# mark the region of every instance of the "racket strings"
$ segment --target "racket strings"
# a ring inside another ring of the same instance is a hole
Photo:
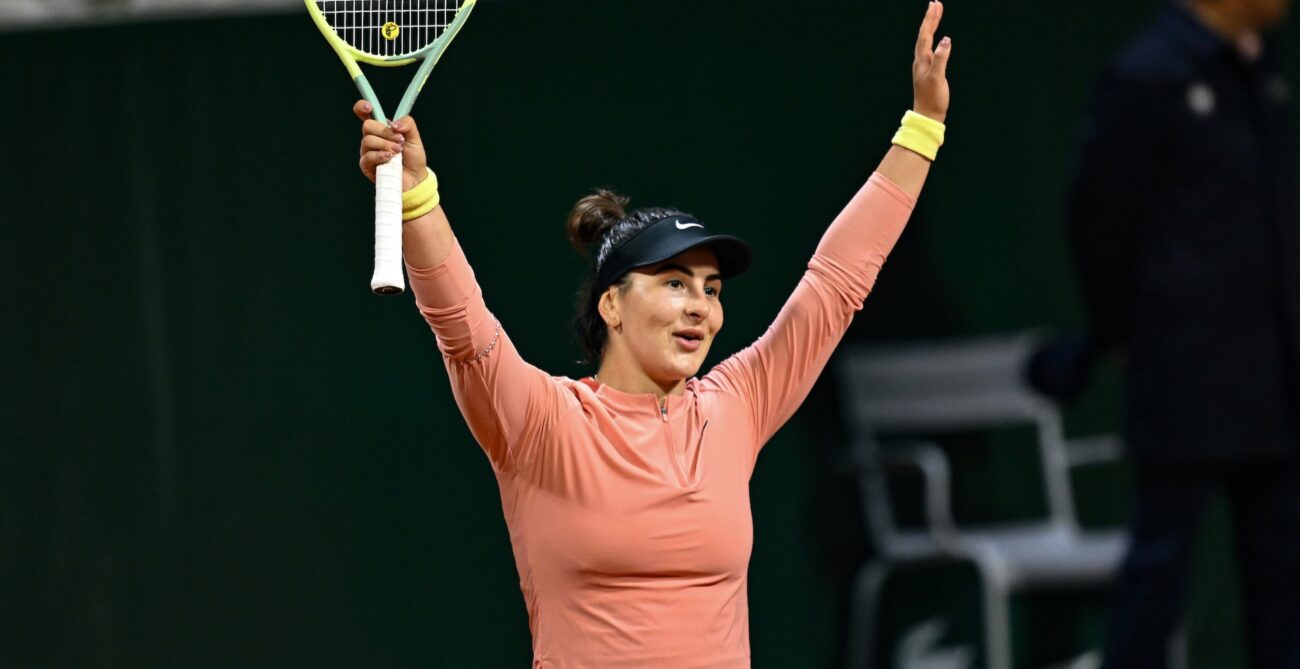
[[[401,57],[415,53],[437,40],[453,22],[461,9],[462,0],[315,0],[332,30],[345,42],[357,50],[369,55],[384,58]]]

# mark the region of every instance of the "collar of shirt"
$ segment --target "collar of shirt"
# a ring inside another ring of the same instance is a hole
[[[622,416],[660,419],[677,417],[694,398],[694,379],[688,380],[686,391],[681,395],[669,395],[661,399],[653,394],[626,393],[615,389],[590,376],[581,380],[607,408]]]

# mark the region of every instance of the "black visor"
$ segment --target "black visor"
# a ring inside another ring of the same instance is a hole
[[[695,247],[706,246],[713,250],[717,258],[721,279],[727,279],[743,273],[751,264],[752,254],[748,245],[738,237],[723,235],[710,235],[699,221],[688,216],[671,216],[657,221],[647,226],[612,251],[598,269],[595,295],[599,295],[624,275],[634,269],[662,262]]]

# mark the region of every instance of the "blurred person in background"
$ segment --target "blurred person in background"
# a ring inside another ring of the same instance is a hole
[[[1300,668],[1300,240],[1293,191],[1297,187],[1289,89],[1275,42],[1264,34],[1284,21],[1290,0],[1198,0],[1170,5],[1117,56],[1105,73],[1084,124],[1079,161],[1068,203],[1069,238],[1091,327],[1089,342],[1057,355],[1078,362],[1100,353],[1126,353],[1125,434],[1135,473],[1131,542],[1113,598],[1106,654],[1107,667],[1165,667],[1170,634],[1183,616],[1193,548],[1211,494],[1221,490],[1231,512],[1251,665],[1266,669]]]

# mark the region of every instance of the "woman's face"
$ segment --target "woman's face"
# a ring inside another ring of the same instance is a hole
[[[717,259],[713,251],[704,247],[696,247],[659,264],[633,270],[623,284],[608,291],[601,301],[601,314],[609,328],[610,341],[605,354],[623,356],[660,387],[667,389],[696,374],[702,365],[713,340],[723,323],[723,311],[720,299],[722,286]]]

